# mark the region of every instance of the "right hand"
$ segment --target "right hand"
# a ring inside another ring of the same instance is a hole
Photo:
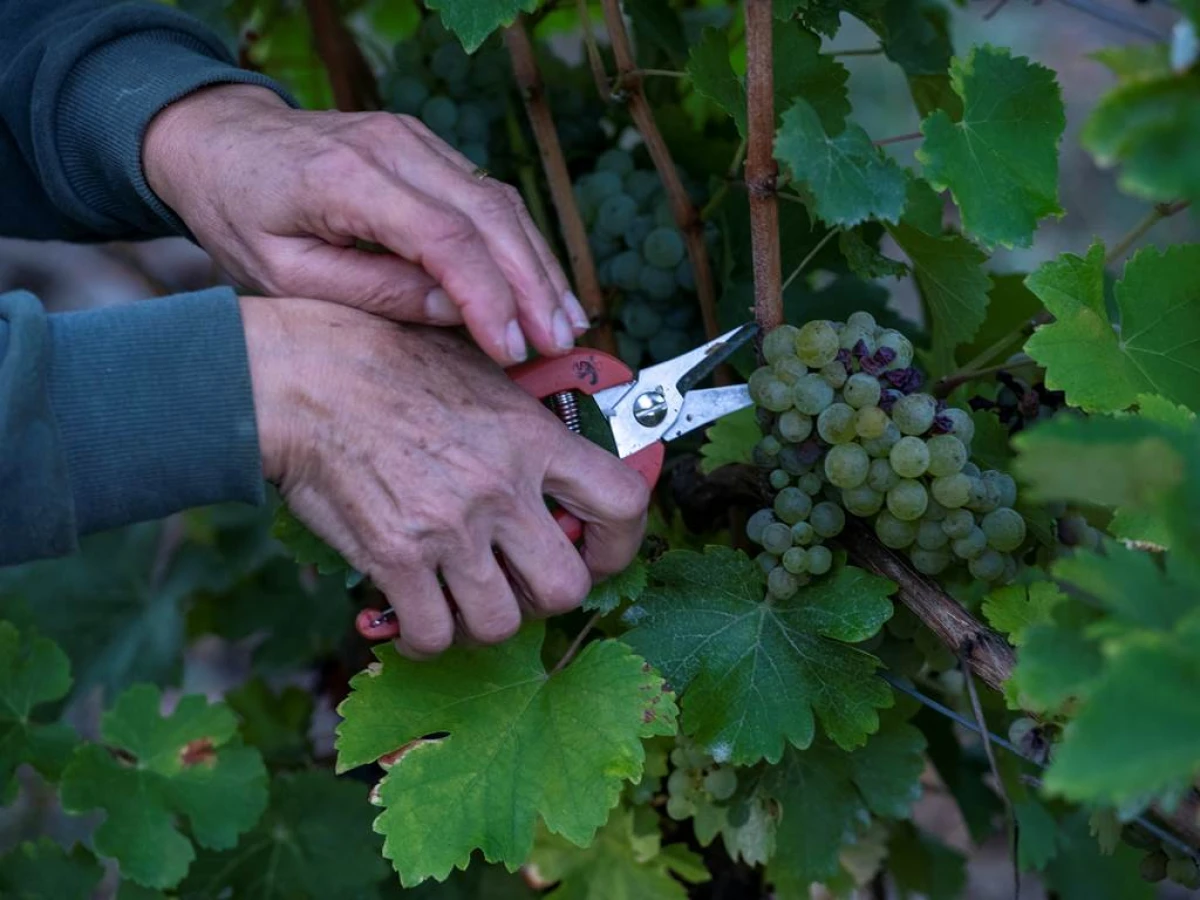
[[[292,512],[380,589],[397,613],[399,652],[416,659],[445,651],[459,629],[467,639],[486,644],[504,641],[520,627],[523,614],[550,615],[576,608],[596,581],[622,570],[637,553],[644,529],[649,490],[642,477],[600,447],[572,432],[471,344],[444,329],[397,324],[342,305],[302,299],[241,298],[265,477],[277,485]],[[585,524],[581,551],[570,543],[545,506],[547,494]]]

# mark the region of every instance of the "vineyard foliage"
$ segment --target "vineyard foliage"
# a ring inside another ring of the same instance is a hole
[[[997,44],[952,45],[952,19],[979,12],[942,0],[751,0],[747,4],[653,0],[587,6],[539,0],[353,0],[339,4],[383,109],[418,117],[480,167],[515,185],[562,259],[593,266],[604,315],[593,332],[634,366],[673,356],[716,332],[781,309],[783,321],[718,375],[748,382],[756,405],[672,446],[641,556],[570,614],[529,624],[502,646],[454,648],[433,661],[413,662],[356,635],[354,611],[381,603],[372,585],[274,501],[267,510],[215,507],[92,537],[78,556],[0,571],[0,894],[22,898],[192,898],[633,898],[808,897],[813,883],[842,898],[868,885],[937,900],[964,895],[967,853],[913,813],[933,784],[945,790],[975,847],[1000,833],[1012,842],[1013,866],[1066,900],[1151,897],[1160,880],[1200,889],[1200,356],[1200,245],[1140,246],[1155,224],[1200,202],[1200,4],[1179,1],[1174,31],[1095,53],[1096,89],[1077,139],[1114,187],[1146,203],[1146,219],[1118,243],[1095,240],[1021,271],[997,269],[994,253],[1035,247],[1040,227],[1073,214],[1060,199],[1066,111],[1055,70]],[[334,104],[304,3],[255,0],[176,0],[211,24],[248,63],[282,80],[307,107]],[[909,88],[912,134],[872,134],[850,104],[850,68],[829,43],[851,18],[875,37],[859,54]],[[573,185],[552,191],[526,107],[549,109]],[[517,85],[504,29],[529,32],[542,84]],[[194,676],[215,647],[235,659],[241,683],[217,687]],[[561,225],[572,211],[588,229],[587,247],[567,247]],[[766,66],[772,74],[773,110],[750,100]],[[577,65],[550,49],[598,35]],[[614,27],[631,34],[635,67],[622,63]],[[754,171],[766,134],[771,172]],[[766,245],[777,240],[781,265],[773,276]],[[908,289],[916,305],[888,302]]]

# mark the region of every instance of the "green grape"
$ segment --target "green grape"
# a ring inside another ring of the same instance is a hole
[[[745,529],[746,535],[751,542],[761,545],[765,528],[776,521],[773,511],[769,509],[760,509],[748,517]]]
[[[605,198],[620,193],[622,189],[622,182],[620,177],[614,173],[603,171],[596,171],[579,180],[580,200],[583,205],[594,212]]]
[[[990,484],[996,498],[999,507],[1014,507],[1017,500],[1017,487],[1013,478],[1006,473],[995,470],[989,470],[982,473],[981,477],[985,483]]]
[[[801,547],[794,546],[783,554],[781,561],[784,568],[791,573],[796,575],[803,574],[808,571],[808,552]]]
[[[812,543],[816,536],[813,527],[809,522],[802,521],[794,524],[791,529],[792,540],[794,545],[799,546],[807,546]]]
[[[971,478],[970,496],[966,505],[970,509],[978,513],[987,513],[996,509],[999,504],[998,486],[994,481],[986,480],[981,477]]]
[[[881,388],[877,378],[864,372],[859,372],[849,377],[845,384],[843,391],[845,402],[857,409],[876,406],[881,398]]]
[[[788,324],[782,324],[769,332],[764,338],[762,344],[762,350],[763,356],[768,363],[773,364],[787,358],[795,358],[795,340],[800,330]]]
[[[653,299],[664,300],[674,296],[676,288],[672,273],[663,270],[650,265],[644,265],[639,272],[639,288]]]
[[[646,303],[632,300],[623,304],[620,314],[621,321],[625,331],[633,337],[640,339],[646,339],[654,335],[662,326],[661,315]],[[786,391],[786,387],[777,382],[778,386],[770,396],[777,397],[780,389]],[[764,401],[759,403],[764,406]]]
[[[485,166],[489,163],[490,157],[487,147],[483,142],[469,141],[461,144],[459,151],[473,163],[478,166]]]
[[[995,581],[1001,578],[1005,569],[1003,556],[999,553],[992,549],[988,549],[974,558],[969,560],[968,567],[971,576],[981,581]]]
[[[817,416],[833,402],[834,391],[817,373],[810,373],[797,379],[793,387],[793,401],[797,410],[811,416]]]
[[[798,379],[808,373],[807,367],[794,356],[786,356],[773,364],[772,368],[776,376],[781,380],[790,385],[794,385]]]
[[[949,511],[931,496],[927,508],[924,518],[930,521],[941,523],[946,517]]]
[[[778,456],[782,449],[782,445],[777,438],[772,435],[766,435],[759,442],[758,446],[765,455],[772,457]]]
[[[811,575],[821,575],[825,574],[830,570],[832,563],[832,553],[828,548],[822,545],[818,545],[809,549],[808,554],[808,570]]]
[[[664,228],[673,228],[675,224],[674,220],[674,216],[668,201],[664,198],[655,205],[652,216],[656,226]]]
[[[872,459],[869,466],[867,478],[867,484],[875,491],[885,493],[899,482],[900,476],[896,473],[888,459]]]
[[[776,515],[781,521],[790,525],[807,518],[812,508],[812,501],[810,496],[797,487],[786,487],[776,496],[773,506]]]
[[[660,226],[652,231],[647,236],[642,247],[643,256],[650,265],[666,270],[672,270],[671,274],[673,280],[673,270],[683,258],[685,249],[683,240],[676,228],[670,226],[664,227]]]
[[[673,761],[679,768],[674,769],[668,776],[666,786],[669,794],[687,798],[694,790],[694,785],[691,774],[688,770],[693,764],[689,754],[683,751],[683,748],[677,748],[678,755],[673,751],[672,755]]]
[[[845,515],[842,509],[833,503],[824,501],[814,506],[809,518],[815,532],[823,538],[831,538],[840,534],[845,525]]]
[[[900,440],[901,434],[894,422],[889,420],[886,425],[884,433],[876,438],[865,439],[862,443],[863,448],[867,451],[868,455],[874,458],[881,458],[888,457],[892,447]]]
[[[884,501],[884,493],[874,489],[865,483],[856,487],[843,490],[841,499],[846,511],[858,517],[863,518],[873,515],[881,509]]]
[[[672,795],[667,798],[666,809],[667,815],[672,819],[676,821],[682,821],[692,816],[697,811],[693,801],[677,795]]]
[[[956,407],[947,407],[940,415],[951,422],[952,426],[950,433],[956,436],[967,446],[971,444],[975,431],[975,427],[969,413]]]
[[[880,541],[886,546],[892,549],[902,549],[911,545],[916,538],[917,526],[915,522],[900,519],[887,510],[882,510],[875,520],[875,532]]]
[[[987,539],[982,529],[977,526],[973,526],[970,532],[965,536],[953,541],[952,548],[955,555],[962,559],[971,560],[983,554],[987,548]]]
[[[848,379],[848,373],[844,365],[840,362],[836,360],[819,369],[822,377],[830,386],[836,390],[842,388]]]
[[[417,115],[429,95],[429,91],[426,85],[420,80],[409,75],[395,80],[388,85],[389,91],[389,102],[394,111],[406,115]]]
[[[928,499],[928,493],[924,485],[917,480],[905,478],[887,492],[886,498],[888,510],[897,518],[906,521],[915,521],[923,515],[927,507]]]
[[[801,586],[800,577],[779,566],[770,572],[767,579],[768,592],[777,599],[786,600],[793,596]]]
[[[918,547],[911,551],[910,558],[916,571],[929,576],[934,576],[939,574],[947,568],[953,558],[945,549],[929,550]]]
[[[948,513],[940,525],[949,539],[957,539],[966,537],[975,526],[975,518],[970,511],[963,509],[952,509]]]
[[[937,550],[947,546],[949,538],[941,524],[927,519],[922,519],[919,524],[916,539],[916,543],[924,550]]]
[[[881,439],[885,434],[888,427],[891,423],[885,411],[876,406],[866,406],[857,411],[855,419],[855,430],[858,437],[867,441]]]
[[[917,437],[904,436],[890,450],[889,459],[892,467],[898,475],[904,478],[918,478],[926,472],[930,459],[929,451],[924,441]]]
[[[1200,888],[1200,870],[1195,861],[1187,857],[1179,857],[1169,860],[1166,866],[1166,877],[1188,889]]]
[[[809,473],[813,470],[813,465],[805,461],[805,456],[798,445],[788,444],[782,448],[778,456],[779,466],[793,476],[802,476]]]
[[[870,459],[860,445],[853,443],[847,443],[833,446],[826,455],[824,463],[824,471],[831,484],[841,488],[854,488],[864,483],[868,474]]]
[[[631,173],[634,168],[632,156],[626,151],[619,148],[611,148],[598,155],[595,165],[596,170],[611,172],[619,176],[625,176]]]
[[[770,368],[763,367],[753,372],[748,382],[748,389],[752,400],[759,406],[774,412],[780,412],[787,409],[791,406],[791,391],[786,384],[776,378]]]
[[[929,438],[926,442],[929,458],[928,470],[929,474],[935,477],[942,477],[955,474],[960,471],[967,460],[968,452],[964,444],[955,435],[941,434]]]
[[[779,565],[780,560],[779,556],[763,551],[758,554],[755,558],[755,562],[760,566],[764,575],[768,575],[775,567]]]
[[[784,410],[778,421],[779,432],[785,440],[794,443],[801,443],[811,435],[813,428],[813,422],[812,418],[792,408]],[[788,399],[791,400],[791,392],[788,390]]]
[[[614,239],[622,237],[625,231],[637,213],[637,203],[626,194],[620,193],[606,198],[597,209],[596,230],[605,235]]]
[[[588,243],[596,260],[600,261],[600,268],[604,269],[604,264],[620,250],[617,244],[613,239],[594,231],[588,235]],[[606,278],[602,273],[598,273],[602,281]]]
[[[457,123],[458,113],[458,108],[456,103],[447,96],[438,95],[429,98],[421,106],[420,117],[430,129],[437,133],[453,129]]]
[[[696,287],[694,271],[690,260],[684,259],[676,266],[675,273],[676,282],[682,288],[687,291],[695,291]]]
[[[819,369],[833,360],[839,348],[838,335],[830,322],[823,320],[813,320],[800,327],[800,332],[796,339],[796,354],[803,363],[811,368]]]
[[[624,242],[628,248],[638,253],[640,259],[642,245],[654,226],[651,219],[646,216],[636,216],[623,235]],[[635,197],[634,192],[627,188],[625,192]]]
[[[847,316],[846,325],[849,328],[855,328],[873,335],[878,327],[876,321],[872,315],[865,311],[857,311]]]
[[[737,788],[737,775],[732,767],[721,767],[710,772],[704,779],[704,787],[713,798],[719,802],[727,800],[732,797]]]
[[[852,351],[861,342],[864,346],[868,355],[873,354],[876,348],[876,342],[872,331],[865,330],[847,325],[842,330],[839,336],[840,348]]]
[[[952,475],[934,478],[931,484],[930,490],[933,497],[939,504],[949,509],[956,509],[965,505],[970,497],[971,479],[960,472]]]
[[[626,364],[635,369],[639,367],[646,347],[643,342],[634,338],[626,332],[618,330],[614,335],[617,346],[617,354]]]
[[[782,490],[790,485],[791,481],[791,477],[784,469],[774,469],[769,476],[769,482],[772,489],[776,491]]]
[[[835,402],[824,409],[819,415],[817,421],[817,431],[821,438],[831,444],[839,445],[853,442],[856,436],[856,413],[854,409],[843,403]],[[863,455],[865,460],[866,455],[864,450]]]
[[[441,45],[434,51],[430,59],[430,69],[435,76],[449,82],[458,82],[464,80],[467,76],[471,67],[471,59],[457,42],[452,40]]]
[[[969,461],[963,465],[962,473],[965,475],[972,478],[981,478],[982,473],[978,465]]]
[[[791,530],[787,524],[776,521],[766,526],[763,531],[761,543],[765,550],[776,555],[781,555],[792,546]]]
[[[1015,719],[1010,725],[1007,732],[1008,740],[1015,745],[1020,746],[1030,734],[1037,726],[1034,720],[1028,717],[1023,716]]]
[[[901,397],[895,404],[892,410],[892,419],[903,435],[922,435],[932,426],[936,411],[936,401],[932,396],[922,393],[915,393]]]
[[[624,290],[633,292],[638,286],[638,277],[641,267],[640,256],[634,251],[627,250],[620,253],[612,259],[610,269],[611,278],[614,284]]]
[[[913,345],[904,335],[895,330],[887,329],[882,332],[877,340],[877,348],[887,347],[895,351],[896,357],[888,367],[889,370],[908,368],[911,364],[913,359]]]
[[[986,514],[980,522],[980,526],[986,537],[989,545],[997,551],[1004,553],[1014,551],[1024,542],[1026,535],[1026,525],[1022,516],[1012,508],[1000,507]]]
[[[814,472],[810,472],[801,476],[798,481],[798,486],[811,496],[815,495],[821,491],[824,482],[820,476]]]
[[[465,103],[460,105],[457,126],[458,133],[464,141],[475,142],[486,144],[490,136],[490,129],[487,117],[481,108],[477,104]]]

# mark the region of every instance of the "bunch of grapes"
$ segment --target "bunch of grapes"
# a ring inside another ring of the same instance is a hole
[[[769,470],[774,505],[751,516],[746,535],[764,549],[758,558],[767,574],[770,594],[786,600],[813,577],[828,571],[832,557],[821,541],[841,533],[847,514],[874,521],[876,536],[889,548],[907,551],[914,567],[925,575],[938,575],[956,561],[965,562],[972,576],[986,582],[1005,583],[1017,573],[1013,553],[1026,541],[1026,522],[1014,508],[1018,494],[1012,477],[996,470],[982,471],[968,459],[975,426],[967,413],[919,390],[924,378],[912,365],[914,347],[900,332],[879,327],[870,313],[856,312],[843,324],[816,319],[799,328],[783,324],[763,337],[765,364],[748,379],[753,402],[774,415],[773,429],[755,448],[756,463]]]
[[[695,279],[682,234],[676,226],[662,183],[655,170],[637,167],[631,154],[615,147],[600,155],[594,170],[578,179],[574,187],[580,210],[589,231],[589,240],[601,286],[620,298],[616,333],[619,355],[630,366],[640,366],[646,353],[653,362],[685,353],[704,339],[695,294]],[[716,238],[711,230],[707,238]]]
[[[734,767],[720,764],[686,737],[680,736],[678,744],[671,752],[670,759],[674,767],[667,780],[668,797],[666,806],[667,816],[679,822],[696,814],[697,806],[715,803],[722,803],[730,799],[736,791],[738,783]]]
[[[385,104],[390,111],[420,118],[431,130],[477,165],[487,167],[492,163],[489,147],[495,145],[493,132],[505,115],[507,106],[507,87],[512,81],[511,67],[499,39],[492,39],[472,55],[468,55],[435,15],[422,22],[415,37],[401,41],[394,48],[395,69],[380,84]]]

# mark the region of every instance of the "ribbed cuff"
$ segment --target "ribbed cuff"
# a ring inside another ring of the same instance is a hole
[[[264,488],[247,351],[238,302],[231,289],[218,288],[125,306],[50,316],[52,356],[49,384],[51,401],[62,438],[74,499],[76,523],[80,534],[156,519],[189,508],[228,501],[262,504]]]
[[[66,76],[56,113],[57,147],[65,177],[76,199],[100,222],[108,224],[101,230],[122,232],[131,227],[146,235],[190,234],[182,221],[151,190],[143,173],[141,150],[146,129],[154,116],[168,105],[201,88],[220,83],[252,84],[271,89],[292,106],[297,104],[281,86],[267,76],[234,67],[216,55],[213,46],[188,33],[162,28],[126,34],[94,48]]]

